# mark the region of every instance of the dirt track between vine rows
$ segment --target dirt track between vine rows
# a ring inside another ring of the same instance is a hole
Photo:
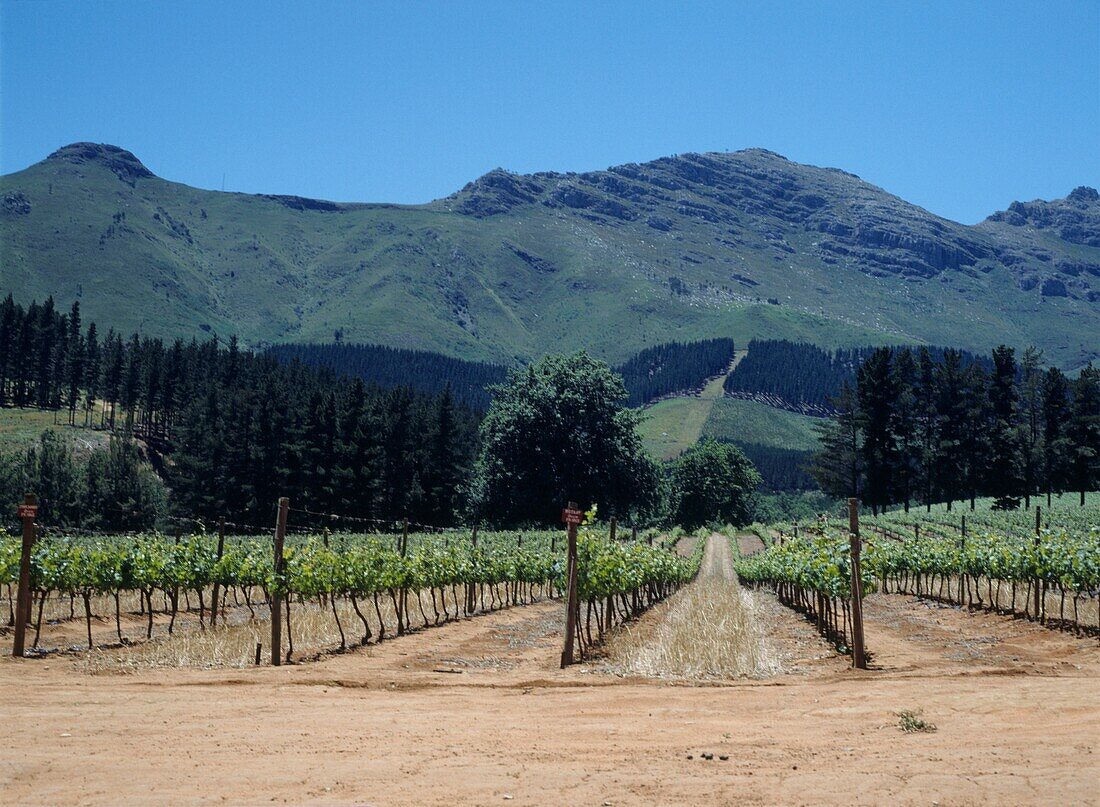
[[[335,804],[933,804],[1100,804],[1100,650],[1095,639],[1057,633],[1033,624],[892,595],[867,600],[867,634],[875,669],[859,674],[825,648],[806,622],[761,593],[762,614],[785,658],[786,673],[772,678],[702,685],[613,677],[597,662],[558,670],[561,604],[550,602],[488,614],[308,664],[235,670],[144,670],[126,675],[87,675],[73,656],[0,661],[0,709],[9,739],[0,753],[0,802],[7,804],[207,804],[312,803]],[[906,735],[896,727],[901,710],[919,710],[936,732]],[[660,606],[643,619],[661,619]]]

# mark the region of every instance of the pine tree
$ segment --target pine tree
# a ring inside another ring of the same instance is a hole
[[[970,509],[975,510],[975,498],[983,489],[987,481],[990,462],[990,435],[992,430],[988,375],[981,365],[971,364],[963,371],[961,392],[962,416],[961,440],[959,449],[963,472],[961,490],[965,492],[970,501]]]
[[[990,407],[990,431],[987,437],[989,454],[986,483],[983,488],[996,499],[995,506],[1001,509],[1014,509],[1018,508],[1022,484],[1022,458],[1018,427],[1018,413],[1016,379],[1016,365],[1013,348],[1002,345],[993,351],[994,371],[990,381],[988,396]]]
[[[857,392],[860,416],[860,427],[863,433],[862,458],[866,473],[864,497],[875,514],[891,502],[894,490],[898,464],[896,425],[896,408],[898,397],[897,380],[893,372],[892,351],[888,348],[881,348],[874,351],[859,369],[857,380]]]
[[[81,394],[81,388],[84,378],[85,351],[82,337],[81,326],[80,308],[78,302],[74,302],[68,319],[66,379],[67,383],[66,402],[69,413],[68,421],[69,425],[75,425],[76,411],[79,405]]]
[[[9,387],[14,369],[13,358],[19,330],[19,320],[21,316],[21,310],[17,308],[10,292],[0,306],[0,407],[7,406],[11,398],[11,391]]]
[[[134,431],[135,415],[139,400],[139,393],[143,359],[139,337],[135,332],[132,336],[125,353],[124,368],[122,375],[121,398],[121,404],[126,417],[126,435],[131,436]]]
[[[946,350],[942,362],[937,368],[936,382],[937,392],[937,416],[939,436],[935,465],[935,473],[940,493],[945,500],[950,512],[954,498],[960,498],[966,476],[966,465],[963,451],[965,422],[967,415],[967,402],[964,393],[964,383],[961,356],[956,350]]]
[[[431,505],[428,515],[433,524],[448,525],[452,524],[460,508],[459,491],[466,472],[466,457],[459,440],[459,427],[453,394],[448,384],[440,395],[434,408],[434,426],[432,430],[432,440],[426,464],[426,476],[429,500]]]
[[[897,463],[895,474],[896,495],[903,502],[905,512],[909,512],[914,479],[919,478],[921,466],[918,397],[918,368],[910,350],[902,349],[897,352],[894,363],[893,372],[896,395],[894,406],[894,420],[892,428],[895,436],[897,453]]]
[[[916,419],[919,448],[919,482],[926,510],[930,512],[936,489],[936,469],[938,462],[937,454],[940,438],[937,398],[936,369],[928,348],[922,347],[919,354],[919,380],[915,399]]]
[[[89,425],[90,414],[94,407],[100,390],[100,349],[97,334],[96,324],[92,321],[89,325],[85,345],[85,355],[83,384],[84,392],[85,428]]]
[[[1085,492],[1100,486],[1100,370],[1089,364],[1081,372],[1073,386],[1073,408],[1070,422],[1069,435],[1072,441],[1071,472],[1074,485],[1080,493],[1080,505],[1085,506]]]
[[[863,473],[862,444],[859,413],[855,394],[847,382],[842,382],[840,395],[829,401],[836,413],[834,417],[817,421],[813,426],[818,435],[821,448],[810,457],[809,472],[827,494],[839,498],[859,497],[861,493],[861,482]]]
[[[1043,404],[1043,387],[1044,379],[1042,351],[1029,346],[1025,351],[1020,363],[1019,394],[1019,422],[1018,426],[1023,478],[1024,506],[1029,510],[1031,494],[1038,490],[1038,479],[1042,462],[1041,446],[1042,438]]]
[[[1072,413],[1070,383],[1062,371],[1051,367],[1044,376],[1042,391],[1042,410],[1043,434],[1042,449],[1043,475],[1048,507],[1051,503],[1051,495],[1054,490],[1061,494],[1067,487],[1072,446],[1068,426]]]

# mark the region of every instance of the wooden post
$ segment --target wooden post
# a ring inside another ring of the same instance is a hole
[[[617,520],[615,516],[610,517],[610,539],[613,543],[616,539],[617,535]]]
[[[282,662],[281,654],[283,585],[285,584],[283,551],[289,505],[289,498],[281,497],[278,502],[278,513],[274,544],[274,578],[271,596],[271,660],[273,666],[280,666]]]
[[[405,557],[407,553],[407,547],[409,523],[407,517],[403,521],[403,528],[400,547],[400,553],[402,557]]]
[[[635,543],[637,542],[637,526],[632,524],[631,533],[631,541]]]
[[[18,510],[23,523],[22,542],[15,619],[15,629],[13,645],[13,657],[23,657],[25,650],[25,637],[26,625],[31,620],[30,564],[35,535],[35,521],[37,513],[37,499],[35,494],[26,494],[23,505]]]
[[[852,641],[853,659],[853,667],[857,669],[866,669],[862,612],[862,581],[860,571],[860,561],[861,545],[859,531],[858,502],[857,498],[848,498],[851,563],[851,613],[853,633]]]
[[[1036,620],[1042,619],[1042,611],[1043,599],[1041,595],[1041,591],[1043,587],[1043,583],[1041,579],[1037,577],[1034,582],[1033,608]],[[1040,546],[1041,518],[1041,509],[1039,505],[1035,505],[1035,531],[1034,544],[1037,557]]]
[[[574,641],[578,614],[577,591],[577,531],[576,524],[568,523],[568,532],[567,593],[566,601],[567,605],[564,643],[560,666],[563,669],[573,662],[574,650]],[[571,511],[577,509],[577,505],[573,502],[569,502],[567,506]]]
[[[211,624],[211,628],[216,627],[217,619],[219,611],[219,584],[216,578],[212,587]],[[218,535],[218,540],[216,553],[217,561],[222,559],[224,550],[225,528],[225,516],[219,518]]]
[[[966,515],[963,513],[961,523],[961,532],[964,542],[967,534],[966,519]]]

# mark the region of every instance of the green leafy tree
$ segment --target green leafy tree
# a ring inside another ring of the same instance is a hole
[[[604,514],[622,517],[633,511],[647,511],[658,496],[654,461],[645,453],[636,428],[641,415],[622,406],[628,394],[622,381],[607,365],[582,353],[548,356],[527,368],[511,372],[507,382],[494,388],[495,396],[481,427],[481,451],[477,461],[473,497],[475,514],[494,523],[557,522],[562,504],[572,500],[585,505],[597,502]]]
[[[40,516],[43,523],[70,526],[78,523],[82,483],[82,479],[66,440],[55,431],[46,430],[40,436],[38,445],[27,451],[25,477],[28,491],[35,492],[39,498]]]
[[[705,524],[718,523],[742,526],[751,522],[755,515],[755,492],[761,478],[752,464],[736,446],[705,439],[690,448],[672,464],[673,494],[676,503],[675,521],[686,529],[693,529]]]
[[[149,466],[143,462],[134,443],[127,439],[112,437],[107,448],[96,448],[88,459],[84,497],[85,524],[100,529],[139,530],[151,527],[158,516],[164,512],[165,494],[163,484]]]

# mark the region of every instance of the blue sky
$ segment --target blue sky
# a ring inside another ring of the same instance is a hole
[[[346,201],[422,202],[445,195],[496,165],[519,171],[596,169],[680,152],[767,147],[798,161],[844,168],[940,215],[971,223],[1017,199],[1062,197],[1078,184],[1100,185],[1100,2],[762,2],[672,3],[636,2],[368,3],[302,2],[55,2],[51,0],[0,0],[0,172],[19,170],[73,140],[108,142],[130,149],[160,176],[200,187],[253,192],[288,193]]]

